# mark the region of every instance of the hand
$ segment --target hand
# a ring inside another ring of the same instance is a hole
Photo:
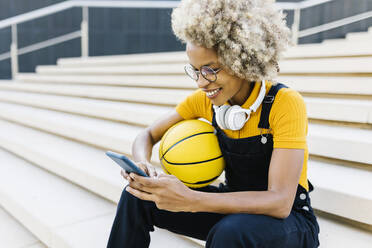
[[[140,176],[130,172],[129,179],[129,185],[126,189],[128,192],[140,199],[149,201],[153,201],[159,209],[167,210],[173,212],[186,211],[191,212],[194,201],[194,191],[193,191],[187,187],[178,179],[175,176],[162,174],[157,178],[149,178]]]
[[[135,162],[136,165],[141,169],[148,175],[151,177],[157,177],[158,175],[158,174],[155,169],[153,165],[147,162]],[[122,170],[121,169],[121,174],[125,180],[126,179],[128,181],[130,180],[129,175],[126,171]]]

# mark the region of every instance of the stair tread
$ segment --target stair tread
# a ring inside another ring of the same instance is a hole
[[[92,116],[100,118],[106,118],[118,121],[124,121],[139,124],[143,124],[148,125],[152,123],[161,116],[173,109],[170,107],[136,103],[110,101],[106,100],[100,100],[65,96],[61,96],[24,92],[15,92],[17,91],[10,92],[0,91],[0,100],[24,105],[50,109]]]
[[[55,173],[60,175],[113,201],[117,202],[125,183],[120,175],[120,167],[105,155],[104,150],[102,150],[40,131],[25,127],[15,124],[0,120],[0,124],[1,130],[6,130],[6,132],[0,132],[1,139],[0,144],[4,146],[28,160],[32,161]],[[21,147],[21,151],[16,149]]]
[[[279,62],[282,74],[291,73],[326,73],[324,74],[337,73],[347,74],[354,73],[372,73],[372,67],[370,66],[372,62],[372,57],[352,57],[348,58],[324,58],[283,60]],[[175,75],[184,74],[184,70],[183,68],[184,62],[179,63],[161,64],[153,64],[149,65],[143,64],[141,66],[135,65],[130,65],[102,67],[60,67],[52,65],[44,66],[37,66],[36,72],[42,74],[97,74],[115,74],[119,75],[123,74],[142,75]],[[332,67],[328,66],[332,63]]]
[[[320,232],[319,236],[320,242],[320,248],[350,247],[369,248],[371,244],[372,240],[372,233],[358,229],[348,225],[344,225],[338,222],[323,218],[318,217],[318,221],[320,226]]]
[[[84,76],[80,75],[72,76],[62,75],[58,76],[33,74],[29,75],[22,74],[19,78],[29,83],[13,82],[6,84],[0,84],[1,89],[20,89],[25,88],[36,89],[40,88],[44,92],[48,92],[48,89],[53,89],[54,86],[59,89],[69,89],[68,85],[63,88],[59,85],[54,85],[52,84],[57,82],[61,83],[80,84],[88,84],[105,85],[106,77],[110,77],[107,80],[109,84],[113,83],[122,86],[158,87],[179,88],[187,88],[191,90],[195,90],[197,85],[184,76],[153,76],[151,84],[141,76],[136,79],[137,76]],[[279,75],[279,77],[274,80],[283,83],[292,88],[300,92],[307,93],[316,93],[339,94],[351,95],[355,94],[362,95],[372,95],[372,85],[369,77],[360,77],[356,76],[352,77],[335,77],[307,76]],[[32,81],[35,86],[29,86]],[[38,83],[39,80],[44,83]]]
[[[0,89],[7,90],[25,91],[32,92],[74,96],[111,100],[128,101],[137,101],[150,103],[165,104],[169,105],[172,104],[176,104],[192,92],[192,90],[157,89],[151,88],[116,87],[110,86],[86,86],[82,87],[81,85],[54,85],[21,83],[16,83],[14,84],[8,84],[0,85]]]
[[[90,220],[102,216],[111,214],[116,211],[114,204],[102,199],[97,196],[82,189],[56,176],[46,172],[6,152],[0,150],[1,170],[0,176],[1,194],[2,195],[1,204],[14,215],[29,229],[33,231],[35,235],[47,245],[52,247],[53,239],[53,232],[58,229],[73,226],[82,221]],[[109,227],[96,226],[102,231],[102,237],[107,237]],[[104,240],[98,239],[99,243],[95,247],[102,247]]]
[[[0,150],[0,170],[2,203],[7,208],[14,212],[17,217],[45,243],[49,246],[68,247],[104,247],[107,243],[108,237],[116,210],[115,205],[73,184],[32,165],[25,161],[7,152]],[[170,246],[177,245],[174,247],[199,247],[193,242],[169,233],[156,231],[152,234],[154,242],[153,247],[161,247],[159,241],[167,239]],[[25,185],[18,182],[29,182],[27,185],[27,190],[24,190]]]
[[[371,212],[372,208],[372,191],[367,189],[372,188],[372,171],[343,166],[337,163],[327,163],[313,160],[309,160],[308,165],[308,178],[315,186],[314,192],[311,193],[313,206],[317,209],[337,215],[352,219],[372,226],[372,216]],[[356,198],[358,202],[358,211],[355,211],[355,202]]]
[[[18,248],[33,247],[46,248],[46,246],[40,242],[37,238],[24,227],[15,219],[10,215],[2,208],[0,206],[0,231],[1,235],[0,240],[0,246],[8,248]]]
[[[107,119],[115,121],[122,121],[140,125],[150,125],[160,117],[173,109],[172,107],[135,103],[109,101],[66,96],[60,96],[43,94],[26,92],[8,91],[0,91],[0,101],[8,102],[30,106],[55,110]],[[304,97],[307,108],[308,116],[311,118],[329,120],[346,121],[364,123],[372,123],[372,102],[368,100],[334,98],[314,97]]]

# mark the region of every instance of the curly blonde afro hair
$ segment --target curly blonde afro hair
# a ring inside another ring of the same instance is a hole
[[[279,70],[278,62],[282,53],[290,43],[290,31],[285,22],[285,16],[282,12],[277,10],[273,0],[182,0],[179,6],[172,11],[172,26],[174,34],[184,43],[189,42],[196,45],[208,48],[214,48],[217,54],[220,64],[232,74],[240,78],[252,81],[275,78]]]

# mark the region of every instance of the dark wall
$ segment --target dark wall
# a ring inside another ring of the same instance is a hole
[[[300,31],[302,30],[317,26],[344,18],[348,17],[372,10],[372,0],[336,0],[320,5],[308,8],[301,11]],[[344,38],[347,33],[352,32],[358,32],[367,31],[368,27],[372,26],[372,18],[364,20],[320,33],[298,39],[300,44],[311,43],[318,43],[325,39]],[[293,21],[293,11],[286,11],[287,15],[287,23],[291,28]],[[299,0],[277,0],[277,2],[302,2]]]
[[[112,9],[90,8],[89,13],[89,52],[90,56],[121,54],[151,52],[183,50],[184,46],[175,37],[172,32],[170,22],[171,9]],[[81,8],[75,8],[18,25],[18,43],[20,48],[35,43],[75,31],[80,29],[82,13]],[[301,17],[301,29],[304,29],[363,12],[367,10],[372,10],[372,0],[336,0],[335,1],[303,10]],[[55,64],[57,58],[81,56],[80,39],[75,39],[64,43],[19,56],[19,66],[20,72],[33,72],[36,65],[45,64]],[[0,0],[0,20],[63,1],[64,0]],[[372,25],[372,17],[370,19],[325,32],[300,39],[300,43],[320,42],[324,39],[343,37],[348,32],[366,31],[368,27]],[[0,54],[9,51],[11,39],[10,28],[0,29]],[[0,78],[10,78],[10,59],[0,62]],[[293,21],[293,11],[288,11],[287,22],[290,27]],[[277,2],[297,2],[301,0],[281,0]]]
[[[127,9],[111,8],[107,9],[99,8],[89,8],[89,52],[90,56],[152,52],[183,50],[184,46],[175,37],[172,32],[170,21],[171,9]],[[81,8],[74,8],[55,14],[41,18],[22,24],[18,25],[18,47],[20,48],[71,32],[79,30],[82,17],[82,13]],[[80,39],[75,39],[70,41],[19,56],[19,72],[34,72],[36,65],[51,64],[55,64],[57,59],[63,57],[74,57],[81,56],[81,43]],[[30,5],[28,0],[0,0],[0,15],[2,19],[17,15],[55,3],[63,1],[57,1],[33,0],[34,5]],[[11,31],[9,27],[5,29],[0,29],[0,54],[10,51],[11,35]],[[0,78],[10,78],[11,74],[10,63],[10,59],[0,61]]]

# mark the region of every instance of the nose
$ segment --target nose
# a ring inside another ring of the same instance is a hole
[[[203,77],[204,76],[199,75],[199,77],[197,81],[196,81],[198,88],[205,88],[210,82]]]

